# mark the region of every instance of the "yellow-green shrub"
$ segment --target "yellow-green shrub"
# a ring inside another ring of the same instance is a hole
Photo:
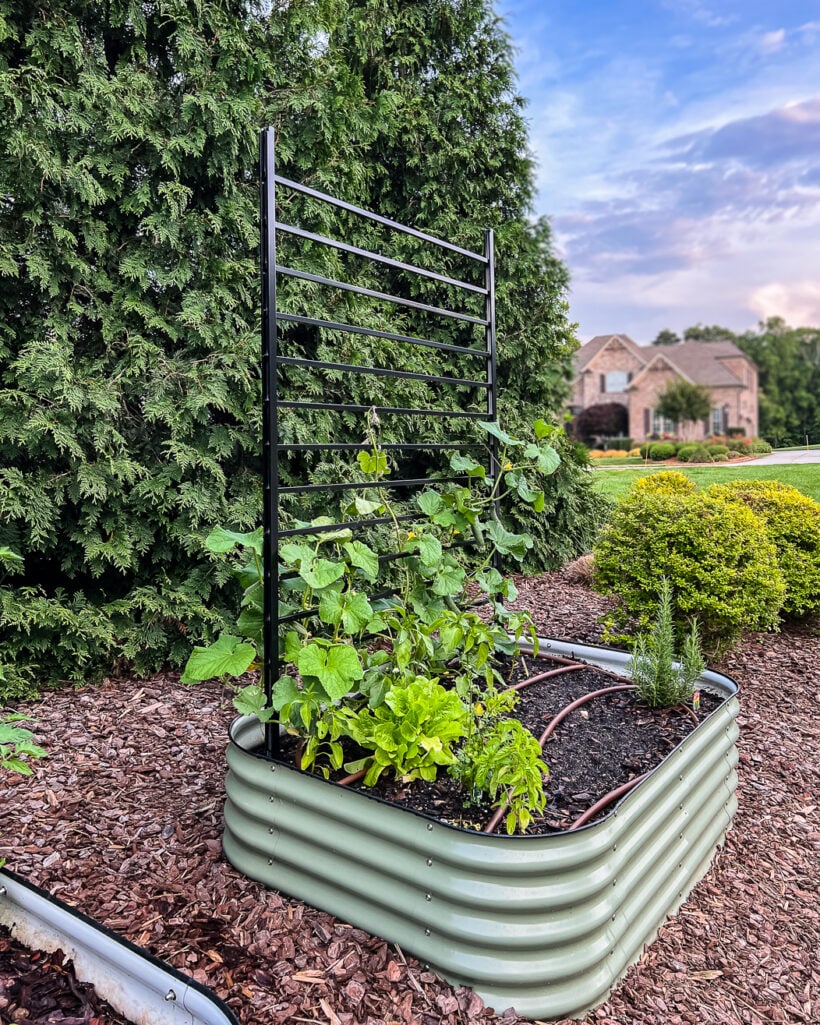
[[[710,496],[726,501],[744,504],[764,519],[769,534],[777,549],[779,562],[786,588],[783,610],[788,614],[800,616],[820,612],[820,504],[793,487],[776,481],[750,480],[737,480],[721,484],[711,485],[706,492]]]
[[[682,634],[692,617],[697,617],[706,651],[717,653],[735,642],[744,630],[762,630],[776,627],[785,589],[774,543],[770,540],[763,519],[740,503],[729,503],[702,492],[674,493],[633,488],[617,505],[594,550],[595,566],[594,583],[599,592],[617,595],[621,603],[611,619],[611,627],[647,627],[657,612],[658,596],[665,576],[674,592],[674,617]]]
[[[679,471],[670,470],[656,472],[635,480],[631,487],[633,493],[652,493],[685,494],[691,493],[697,490],[696,484],[688,477]]]

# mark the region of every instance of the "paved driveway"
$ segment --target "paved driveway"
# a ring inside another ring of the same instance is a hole
[[[774,452],[756,459],[746,461],[743,465],[772,465],[793,464],[820,463],[820,448],[813,448],[808,450],[802,449],[790,451]]]

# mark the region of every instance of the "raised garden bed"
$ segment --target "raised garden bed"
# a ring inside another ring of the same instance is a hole
[[[228,758],[225,852],[232,864],[250,877],[302,899],[408,949],[451,982],[471,987],[499,1011],[512,1005],[519,1014],[538,1018],[579,1015],[602,999],[706,871],[716,846],[722,842],[735,810],[736,685],[721,673],[705,672],[699,686],[724,700],[642,783],[599,820],[579,829],[537,836],[491,835],[461,828],[302,773],[286,763],[270,761],[257,752],[263,738],[261,725],[252,717],[239,718],[232,726]],[[630,656],[610,649],[543,640],[549,652],[624,673]]]

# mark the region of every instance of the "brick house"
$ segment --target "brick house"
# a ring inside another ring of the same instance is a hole
[[[574,415],[592,405],[616,402],[628,410],[628,435],[635,439],[643,439],[653,434],[678,434],[678,426],[660,417],[655,409],[658,398],[672,381],[679,378],[707,387],[711,393],[713,405],[710,417],[686,432],[696,440],[713,434],[725,434],[729,428],[742,428],[747,437],[756,437],[758,429],[758,373],[756,365],[730,341],[704,342],[690,340],[680,344],[667,346],[639,346],[625,334],[597,335],[578,350],[575,360],[576,373],[570,410]]]

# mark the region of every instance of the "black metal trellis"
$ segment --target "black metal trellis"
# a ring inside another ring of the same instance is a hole
[[[383,487],[412,489],[430,484],[427,477],[358,483],[342,482],[280,486],[280,456],[283,452],[367,450],[370,444],[341,442],[280,443],[279,410],[320,410],[343,413],[370,413],[408,417],[450,417],[471,420],[497,420],[496,351],[493,231],[484,231],[484,253],[474,252],[361,208],[276,174],[274,130],[270,127],[260,134],[262,325],[264,539],[264,671],[268,704],[279,672],[279,626],[305,613],[279,616],[280,574],[278,552],[280,539],[303,534],[316,534],[343,526],[355,530],[392,522],[387,518],[371,517],[320,526],[281,528],[279,496]],[[484,328],[482,349],[282,311],[277,308],[277,280],[280,275]],[[483,284],[477,285],[277,220],[277,185],[462,257],[483,270]],[[369,374],[486,392],[486,412],[457,409],[364,405],[280,397],[280,368],[299,367],[315,372],[330,371],[345,374]],[[279,323],[357,334],[401,345],[420,346],[473,359],[482,373],[470,378],[422,373],[406,369],[368,366],[281,355]],[[277,260],[277,232],[286,233],[310,244],[327,247],[439,285],[482,297],[485,313],[481,318],[463,310],[454,310],[279,264]],[[436,451],[474,449],[477,443],[412,441],[380,444],[384,450]],[[266,725],[265,745],[268,758],[279,756],[279,726],[275,721]],[[491,436],[480,441],[490,447],[490,477],[497,471],[497,442]],[[400,557],[398,553],[387,553],[382,560]],[[415,519],[413,514],[398,519]]]

